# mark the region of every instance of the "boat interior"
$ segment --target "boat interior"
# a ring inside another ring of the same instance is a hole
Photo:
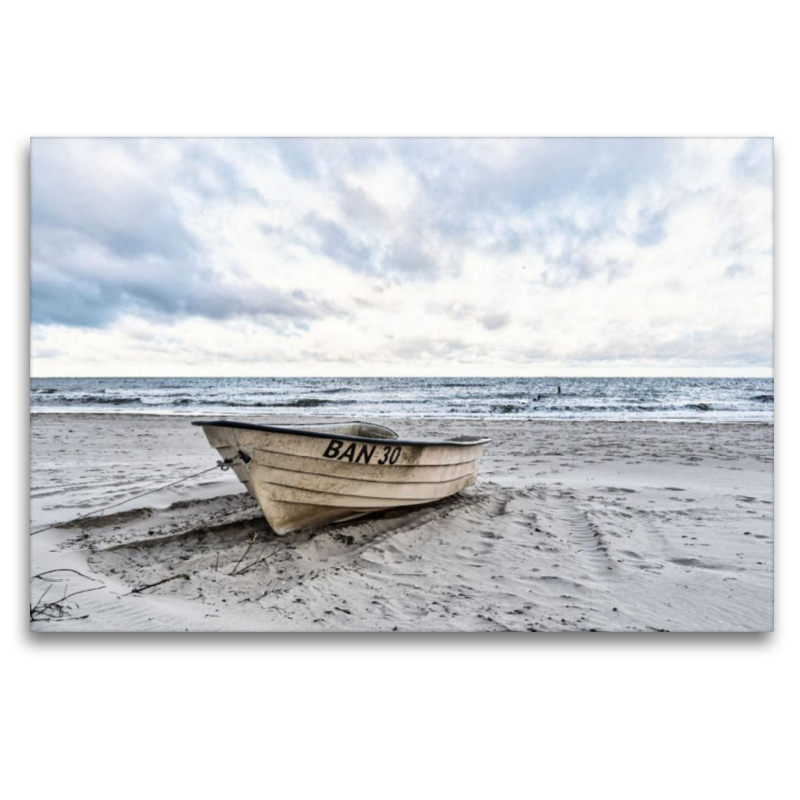
[[[387,427],[375,424],[356,421],[349,422],[320,424],[316,425],[302,425],[303,429],[345,436],[356,436],[365,438],[382,439],[397,439],[399,434]]]

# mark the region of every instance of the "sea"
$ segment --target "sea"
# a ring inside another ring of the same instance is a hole
[[[774,406],[773,378],[470,378],[32,378],[30,384],[30,408],[34,413],[110,413],[195,415],[314,416],[322,415],[365,420],[387,417],[511,418],[559,420],[596,419],[610,420],[645,419],[659,420],[772,422]]]

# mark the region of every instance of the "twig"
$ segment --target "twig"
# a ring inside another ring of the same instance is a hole
[[[36,609],[41,607],[42,601],[47,593],[49,592],[52,587],[51,585],[47,586],[37,602],[31,609]]]
[[[62,619],[68,616],[67,612],[70,606],[78,607],[76,603],[66,602],[72,597],[85,593],[97,590],[104,587],[91,587],[91,588],[74,592],[63,597],[59,600],[46,604],[41,604],[41,600],[46,592],[42,596],[37,604],[30,607],[30,621],[50,621]],[[79,619],[86,618],[85,616]]]
[[[105,584],[98,579],[90,577],[74,569],[65,568],[50,570],[31,577],[31,583],[35,580],[41,580],[49,584],[36,602],[30,606],[30,621],[58,621],[66,618],[77,619],[83,619],[87,617],[74,618],[69,616],[68,612],[71,607],[78,608],[77,604],[69,601],[73,597],[103,588]],[[63,581],[53,577],[46,577],[58,572],[71,573],[90,581],[99,583],[102,585],[69,593],[69,578],[67,578],[63,596],[59,599],[45,604],[43,600],[54,584]]]
[[[85,579],[96,582],[103,582],[98,579],[88,576],[74,569],[68,568],[60,568],[58,569],[48,570],[39,574],[31,576],[31,580],[38,579],[53,582],[59,582],[58,579],[46,578],[43,576],[58,572],[70,572],[76,574]]]
[[[182,573],[151,584],[141,586],[132,590],[129,594],[138,594],[145,590],[156,587],[158,586],[177,579],[181,579],[190,580],[190,575]]]
[[[258,538],[259,532],[255,532],[253,536],[248,545],[248,546],[231,572],[230,575],[235,575],[239,566],[247,555],[255,542]]]
[[[63,606],[65,605],[65,601],[72,597],[82,594],[98,590],[103,587],[93,587],[86,589],[77,591],[70,594],[66,594],[61,599],[42,606],[41,610],[44,611],[52,607]]]
[[[284,544],[282,547],[280,546],[275,549],[269,556],[262,558],[258,558],[245,567],[240,570],[237,574],[240,575],[244,574],[260,562],[265,564],[277,554],[288,548],[288,545]],[[264,548],[262,548],[262,553]]]

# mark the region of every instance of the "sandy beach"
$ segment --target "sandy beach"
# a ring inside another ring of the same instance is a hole
[[[675,422],[380,420],[406,435],[420,437],[477,433],[490,436],[477,486],[458,496],[410,511],[392,511],[317,530],[278,537],[270,531],[256,504],[231,473],[216,470],[78,523],[56,527],[31,537],[31,576],[31,603],[46,604],[73,592],[81,592],[59,620],[31,622],[34,631],[672,631],[768,631],[773,627],[773,425]],[[215,465],[216,455],[190,417],[113,414],[31,414],[31,529],[62,522]],[[298,419],[270,417],[273,423]]]

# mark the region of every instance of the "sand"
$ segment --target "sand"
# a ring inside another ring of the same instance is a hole
[[[477,485],[459,496],[410,511],[393,511],[313,531],[279,537],[270,532],[259,508],[230,472],[213,471],[79,523],[57,527],[31,537],[31,575],[48,574],[31,580],[32,604],[44,605],[78,591],[59,618],[31,622],[34,631],[534,631],[767,631],[773,628],[773,425],[684,422],[550,422],[515,420],[382,420],[406,437],[470,434],[491,435]],[[31,419],[31,528],[66,520],[212,466],[217,456],[188,416],[32,414]]]

